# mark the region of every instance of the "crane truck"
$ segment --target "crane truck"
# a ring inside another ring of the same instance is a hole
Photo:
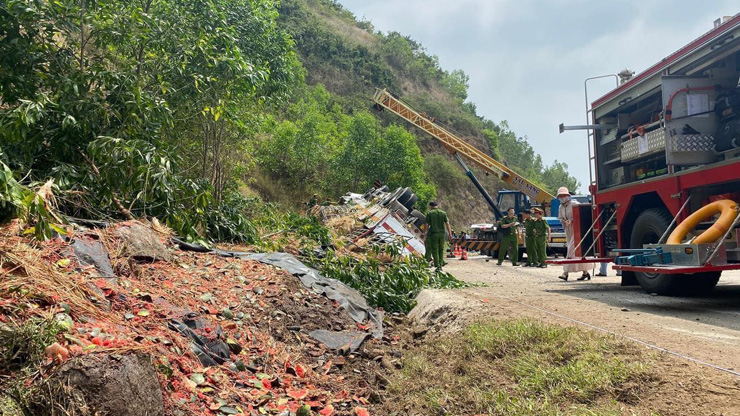
[[[575,234],[582,243],[578,255],[584,261],[615,261],[614,268],[622,271],[622,285],[640,284],[647,292],[662,294],[695,294],[713,290],[723,271],[740,269],[740,236],[738,206],[740,197],[740,14],[716,20],[711,30],[634,77],[629,73],[614,89],[592,102],[587,110],[587,124],[583,126],[560,126],[560,130],[583,129],[588,130],[589,164],[592,172],[589,190],[593,197],[593,206],[579,207],[574,214]],[[585,258],[593,252],[595,258]]]
[[[417,111],[384,89],[376,89],[373,99],[375,108],[379,110],[387,109],[437,139],[462,167],[493,213],[497,222],[504,216],[499,207],[504,200],[508,208],[514,208],[517,213],[534,205],[542,207],[547,216],[550,212],[550,208],[557,199],[548,192],[460,138],[441,125],[432,117]],[[489,227],[480,227],[478,238],[470,240],[458,240],[458,244],[471,250],[476,250],[493,257],[497,253],[500,237],[494,224]],[[498,193],[498,203],[493,200],[464,161],[463,157],[486,172],[494,175],[515,189]],[[550,217],[555,232],[549,247],[559,250],[565,250],[565,239],[558,220]],[[521,230],[519,230],[520,245],[522,240]]]

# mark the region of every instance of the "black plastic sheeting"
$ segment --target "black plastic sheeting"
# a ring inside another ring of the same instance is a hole
[[[377,340],[383,337],[383,312],[370,307],[363,296],[356,290],[337,280],[321,276],[318,271],[305,265],[291,254],[283,253],[263,253],[259,254],[231,252],[220,250],[213,250],[214,253],[222,256],[242,258],[276,266],[285,270],[299,278],[303,285],[336,302],[349,313],[353,320],[359,323],[370,322],[373,326],[372,334]]]
[[[203,365],[208,367],[222,364],[230,359],[230,353],[229,346],[223,341],[224,337],[222,328],[218,326],[212,335],[215,339],[211,340],[203,336],[198,335],[195,331],[201,331],[209,325],[195,312],[185,313],[182,319],[171,319],[167,326],[192,341],[191,345],[191,349]]]
[[[75,239],[70,244],[74,253],[81,265],[86,266],[94,266],[100,277],[116,277],[106,248],[100,241],[87,241],[79,239]]]
[[[206,253],[212,252],[213,250],[194,243],[189,243],[177,238],[172,238],[173,241],[178,244],[178,247],[182,250],[186,251],[190,251]]]

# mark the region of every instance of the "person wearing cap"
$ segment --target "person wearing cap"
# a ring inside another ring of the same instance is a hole
[[[534,239],[534,250],[536,254],[536,258],[539,263],[532,266],[534,267],[545,268],[547,267],[546,262],[547,256],[546,251],[547,241],[549,241],[551,234],[550,226],[543,217],[543,210],[534,207],[534,216],[532,228],[533,228]]]
[[[433,201],[429,203],[430,210],[426,213],[426,220],[427,232],[425,240],[425,257],[428,262],[433,259],[435,269],[440,270],[444,264],[445,236],[445,231],[451,238],[452,230],[446,212],[440,209],[437,202]]]
[[[497,265],[501,266],[505,258],[510,247],[512,247],[512,255],[511,260],[513,266],[517,266],[518,254],[518,243],[516,231],[516,227],[520,224],[515,214],[514,208],[510,208],[507,212],[507,216],[503,217],[500,222],[500,228],[502,236],[498,254],[498,261]]]
[[[575,255],[576,243],[574,234],[573,213],[573,207],[579,204],[571,199],[570,193],[566,187],[559,187],[557,197],[560,202],[560,206],[558,214],[558,218],[563,225],[566,236],[566,240],[567,250],[566,259],[575,259]],[[570,272],[576,272],[581,271],[582,275],[576,280],[590,280],[591,277],[589,271],[594,266],[590,263],[579,263],[575,264],[565,264],[563,274],[558,277],[567,282]]]
[[[531,210],[525,209],[522,213],[522,223],[524,224],[525,234],[525,247],[527,256],[527,260],[523,267],[533,267],[539,265],[535,248],[534,220],[531,216]]]

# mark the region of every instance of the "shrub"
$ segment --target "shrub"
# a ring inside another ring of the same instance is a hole
[[[382,308],[386,311],[408,313],[416,304],[415,297],[423,288],[459,288],[468,286],[448,273],[435,271],[431,269],[424,258],[413,256],[405,257],[399,256],[403,246],[399,243],[381,246],[373,246],[371,252],[365,260],[350,256],[337,255],[334,251],[329,251],[323,259],[311,258],[312,265],[318,268],[324,276],[339,280],[358,290],[366,299],[370,305]],[[380,259],[392,259],[392,262],[385,262]]]

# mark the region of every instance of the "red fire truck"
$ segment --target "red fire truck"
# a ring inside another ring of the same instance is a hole
[[[592,254],[602,259],[633,254],[624,249],[653,249],[638,254],[659,254],[654,249],[658,248],[672,252],[673,261],[664,263],[651,261],[615,264],[614,268],[622,271],[623,285],[638,284],[651,293],[668,294],[705,292],[714,288],[723,270],[740,269],[740,234],[738,230],[737,205],[725,204],[720,220],[714,221],[715,211],[702,212],[703,219],[691,214],[718,200],[740,202],[740,14],[716,20],[712,30],[635,76],[624,80],[614,89],[591,103],[587,118],[589,145],[593,152],[589,162],[593,173],[589,190],[593,196],[593,204],[579,207],[574,214],[576,241],[583,240],[577,256]],[[694,221],[697,226],[686,236],[677,236],[673,245],[654,246],[650,244],[664,243],[675,222],[682,229]],[[704,244],[692,244],[693,239],[716,224],[724,226],[715,241]]]

